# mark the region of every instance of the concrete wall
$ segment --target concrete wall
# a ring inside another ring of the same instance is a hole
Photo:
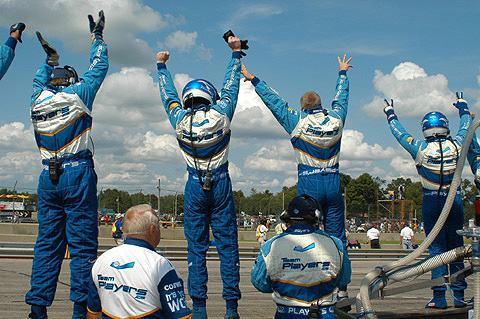
[[[38,234],[38,224],[22,224],[0,223],[0,234],[36,235]],[[161,228],[162,239],[180,240],[185,239],[183,228],[177,228],[173,229],[169,228]],[[240,241],[255,241],[255,231],[250,231],[238,230],[238,237]],[[379,241],[400,241],[399,233],[382,233]],[[111,238],[111,225],[106,226],[102,224],[99,228],[99,238]],[[367,240],[366,233],[351,233],[349,236],[349,240],[357,240],[364,243]],[[415,233],[415,239],[420,241],[425,239],[425,233]],[[268,232],[268,238],[274,237],[275,232],[273,231]],[[210,239],[213,240],[212,234],[210,234]]]

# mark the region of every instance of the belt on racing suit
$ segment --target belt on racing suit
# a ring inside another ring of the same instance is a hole
[[[310,309],[309,307],[289,306],[288,306],[277,304],[277,313],[281,315],[288,316],[288,318],[296,318],[297,315],[300,318],[306,318],[304,317],[308,315]],[[330,306],[326,306],[320,307],[320,314],[324,316],[328,314],[334,314],[334,309],[333,305],[328,305]]]
[[[304,170],[300,172],[299,170],[298,176],[306,176],[314,174],[322,174],[335,173],[339,173],[339,168],[337,167],[326,167],[322,168],[312,168],[305,170]]]
[[[219,167],[213,170],[212,171],[213,175],[212,176],[212,182],[216,181],[221,180],[228,177],[228,162],[226,162]],[[191,167],[187,166],[187,170],[189,174],[189,179],[192,179],[198,181],[199,179],[198,174],[196,169]],[[204,170],[200,170],[198,171],[202,177],[203,176],[204,176],[205,171]]]
[[[72,155],[67,155],[57,158],[57,161],[61,164],[60,169],[70,168],[77,167],[93,167],[94,165],[93,159],[91,155],[89,154],[85,154],[84,152],[80,152],[80,153]],[[43,167],[44,171],[49,169],[48,162],[49,164],[49,159],[43,159],[42,162]]]
[[[426,190],[424,189],[423,191],[423,195],[426,196],[442,196],[444,197],[448,195],[449,189],[443,189],[439,192],[438,190]],[[459,195],[461,194],[460,190],[457,190],[456,194]]]

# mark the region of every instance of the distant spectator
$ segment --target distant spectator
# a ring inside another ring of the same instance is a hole
[[[112,227],[112,237],[118,246],[119,245],[123,244],[124,241],[122,223],[123,215],[119,213],[118,212],[115,216],[115,220]]]
[[[275,231],[277,235],[283,233],[286,229],[287,228],[285,223],[281,221],[276,225],[275,230]]]
[[[404,250],[413,249],[415,244],[414,233],[412,229],[407,225],[405,224],[400,233],[401,243]]]
[[[263,218],[260,222],[260,223],[257,227],[256,234],[256,238],[258,242],[262,245],[266,242],[267,238],[267,233],[269,230],[267,226],[267,219]]]
[[[367,231],[367,238],[370,243],[372,249],[380,249],[380,242],[379,244],[380,233],[377,228],[375,224],[373,224],[371,228]]]

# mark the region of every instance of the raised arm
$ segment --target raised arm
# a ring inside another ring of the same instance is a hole
[[[455,140],[461,145],[463,144],[463,141],[472,122],[472,117],[470,112],[468,108],[467,101],[463,99],[463,92],[456,92],[457,101],[453,105],[457,108],[459,112],[460,120],[459,130],[455,136]]]
[[[224,113],[232,120],[235,110],[238,98],[240,75],[241,61],[240,63],[241,53],[241,42],[238,37],[230,36],[228,39],[228,44],[232,51],[232,57],[228,64],[222,87],[219,102],[212,107],[219,111]]]
[[[178,121],[186,112],[183,108],[176,89],[171,76],[170,72],[167,70],[166,63],[169,59],[170,55],[169,51],[161,51],[157,53],[157,62],[158,76],[160,95],[166,112],[170,122],[174,130]]]
[[[46,54],[46,60],[40,67],[33,79],[33,84],[34,92],[32,96],[32,103],[43,89],[51,80],[51,75],[53,71],[54,67],[59,65],[59,55],[54,47],[50,44],[42,37],[41,33],[37,31],[36,34],[39,41]]]
[[[350,65],[351,57],[347,59],[347,55],[345,54],[342,61],[338,56],[339,70],[339,75],[336,84],[336,92],[334,98],[332,102],[332,111],[337,114],[340,119],[344,122],[346,118],[348,109],[349,91],[349,80],[347,76],[347,72],[349,68],[353,68],[353,65]]]
[[[387,118],[391,131],[394,136],[404,149],[408,151],[414,160],[416,156],[422,145],[422,141],[415,140],[412,135],[409,134],[400,123],[397,116],[394,111],[393,104],[393,99],[389,102],[385,98],[386,105],[384,109],[384,113],[386,114]]]
[[[257,93],[265,104],[269,109],[280,124],[284,128],[288,134],[291,134],[298,122],[300,118],[300,113],[299,113],[288,106],[288,103],[282,98],[278,94],[275,90],[267,85],[265,81],[261,80],[249,72],[243,62],[241,71],[245,78],[244,81],[251,81],[255,88],[256,93]]]
[[[90,57],[90,65],[87,71],[79,80],[79,85],[72,85],[72,89],[79,95],[82,100],[91,111],[93,102],[98,91],[106,76],[109,67],[107,46],[103,39],[103,32],[105,21],[103,10],[99,11],[99,17],[97,21],[93,21],[93,18],[90,14],[88,17],[90,26],[90,30],[93,42],[91,46]]]
[[[10,36],[5,43],[5,44],[0,47],[0,79],[2,79],[12,62],[14,58],[15,54],[15,50],[17,43],[17,41],[22,42],[21,37],[22,33],[25,29],[25,24],[21,22],[15,24],[10,27]]]

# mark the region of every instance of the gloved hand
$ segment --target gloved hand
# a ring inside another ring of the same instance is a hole
[[[92,43],[96,41],[97,40],[103,40],[103,31],[105,23],[105,19],[103,10],[99,10],[99,17],[97,21],[95,22],[92,16],[93,15],[88,15],[90,31],[92,36]]]
[[[59,64],[59,56],[55,48],[52,47],[48,42],[44,40],[40,32],[37,31],[36,34],[38,39],[47,55],[47,64],[51,65],[52,66],[58,66]]]
[[[223,37],[226,43],[227,42],[228,44],[228,38],[231,36],[235,36],[231,30],[228,30],[228,31],[224,33]],[[248,44],[248,40],[241,40],[241,49],[244,50],[248,50],[249,48]],[[241,53],[241,55],[244,56],[246,56],[246,52],[245,54],[242,50]]]
[[[469,112],[467,104],[467,101],[463,99],[463,92],[456,92],[457,102],[452,104],[459,110],[460,117],[466,113],[470,113]]]
[[[22,42],[21,36],[23,31],[25,30],[26,26],[24,23],[20,22],[18,22],[10,27],[10,36],[16,38],[21,44]],[[17,31],[18,29],[18,32],[14,32]]]
[[[394,119],[398,120],[398,118],[394,112],[393,102],[393,98],[389,103],[386,98],[384,101],[386,105],[384,109],[383,110],[387,117],[388,122],[392,121]]]

